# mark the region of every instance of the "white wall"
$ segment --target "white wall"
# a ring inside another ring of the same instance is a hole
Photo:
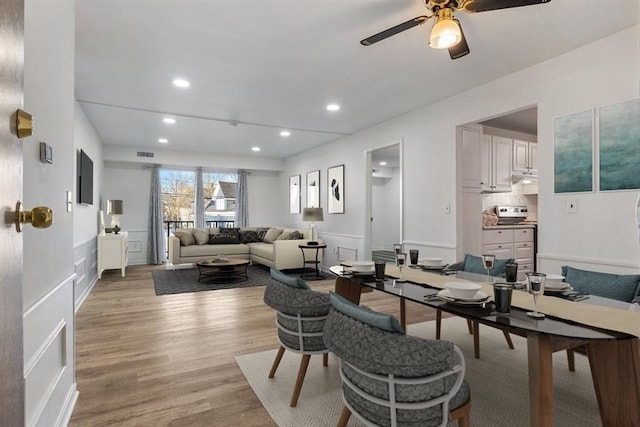
[[[400,185],[399,168],[390,168],[391,178],[372,178],[372,215],[373,219],[372,228],[372,250],[393,250],[393,244],[398,242],[400,234],[400,227],[399,218],[400,214],[399,197]]]
[[[24,202],[27,209],[40,205],[48,206],[54,210],[54,223],[49,229],[35,229],[29,225],[25,227],[23,272],[24,278],[24,355],[26,398],[25,419],[28,426],[35,425],[52,426],[67,423],[77,395],[75,382],[73,281],[75,277],[73,259],[74,213],[66,210],[67,190],[75,192],[74,165],[75,161],[74,134],[74,82],[75,2],[71,0],[26,0],[25,7],[24,109],[33,114],[35,126],[34,135],[24,140]],[[53,165],[39,162],[39,141],[47,142],[53,149]],[[77,205],[72,205],[74,212]]]
[[[288,225],[283,222],[281,213],[278,208],[288,201],[288,193],[283,192],[280,187],[280,174],[275,172],[269,172],[251,171],[247,178],[249,214],[249,221],[248,225],[260,227],[278,225]]]
[[[566,196],[553,194],[553,118],[577,111],[639,97],[640,27],[637,26],[577,50],[473,89],[305,153],[287,159],[283,177],[320,168],[324,177],[328,166],[345,163],[345,215],[326,215],[320,235],[330,245],[325,254],[325,265],[335,262],[334,251],[336,246],[356,244],[362,254],[364,226],[364,211],[363,200],[364,152],[367,148],[402,138],[404,150],[404,239],[420,242],[426,256],[443,256],[447,262],[455,261],[456,253],[456,126],[475,122],[526,106],[537,105],[540,172],[539,217],[540,224],[539,247],[542,271],[557,272],[560,264],[570,262],[603,260],[607,263],[637,270],[640,257],[637,230],[632,213],[638,191],[578,195],[579,214],[566,215]],[[452,215],[444,214],[444,205],[451,203]],[[322,189],[321,205],[326,207],[326,190]],[[280,185],[285,189],[287,184],[284,178]],[[415,90],[429,90],[426,86]]]

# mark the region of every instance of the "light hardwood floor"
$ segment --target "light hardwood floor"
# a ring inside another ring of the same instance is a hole
[[[106,271],[76,314],[76,373],[79,395],[70,423],[72,427],[109,425],[132,426],[268,426],[275,425],[251,389],[234,360],[234,356],[278,348],[274,311],[262,302],[264,287],[256,287],[164,296],[155,296],[151,271],[164,266],[133,266],[127,268],[126,277],[121,279],[119,271]],[[362,303],[373,309],[399,315],[398,299],[378,292],[362,295]],[[435,319],[435,311],[425,306],[407,303],[407,322],[414,323]],[[314,290],[328,291],[333,289],[333,281],[308,282]],[[264,366],[265,377],[271,366]]]

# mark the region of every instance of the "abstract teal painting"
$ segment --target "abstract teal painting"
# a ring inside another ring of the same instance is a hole
[[[599,108],[599,157],[600,161],[599,178],[601,191],[612,190],[635,189],[640,188],[640,98],[625,102]]]
[[[555,193],[582,192],[588,192],[593,191],[593,109],[556,118],[554,124],[555,145],[554,150],[554,167]]]

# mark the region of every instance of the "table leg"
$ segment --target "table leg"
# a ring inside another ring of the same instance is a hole
[[[601,420],[604,426],[640,426],[640,339],[634,339],[587,343],[587,352],[591,369],[593,381],[599,405]]]
[[[400,298],[400,322],[402,327],[406,332],[406,302],[404,298]]]
[[[527,338],[528,356],[530,424],[535,427],[553,427],[553,386],[552,345],[550,337],[541,334],[531,333]]]
[[[360,300],[361,290],[362,286],[360,284],[353,282],[349,279],[341,277],[337,277],[335,285],[335,293],[345,298],[355,304],[360,305]]]

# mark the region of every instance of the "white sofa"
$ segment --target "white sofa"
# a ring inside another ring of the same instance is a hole
[[[308,229],[303,229],[279,227],[241,227],[239,231],[241,238],[244,233],[253,231],[257,233],[261,230],[279,229],[283,231],[274,241],[256,241],[245,243],[235,243],[209,244],[212,235],[224,233],[225,229],[212,228],[208,229],[184,229],[177,231],[169,237],[169,262],[174,268],[181,264],[194,263],[210,259],[214,256],[223,254],[235,258],[249,259],[253,262],[261,264],[281,270],[292,269],[298,269],[303,267],[303,257],[299,245],[308,242]],[[293,232],[298,232],[302,238],[291,240],[286,239]],[[306,251],[307,259],[315,259],[315,249]],[[193,240],[189,239],[189,233],[193,235]],[[200,239],[195,239],[198,234]],[[319,258],[323,257],[321,252]]]

